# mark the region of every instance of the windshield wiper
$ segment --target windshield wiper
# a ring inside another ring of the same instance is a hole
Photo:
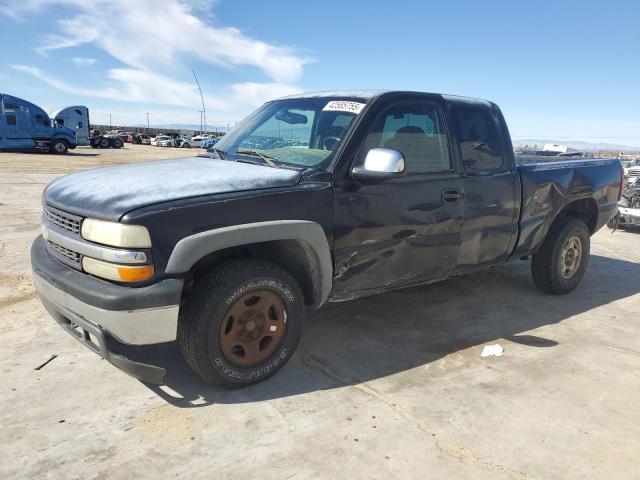
[[[236,151],[237,154],[250,156],[257,157],[261,159],[268,165],[271,167],[277,168],[276,163],[272,160],[277,160],[275,158],[257,151],[247,150]]]

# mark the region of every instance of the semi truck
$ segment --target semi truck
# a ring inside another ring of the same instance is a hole
[[[90,143],[90,135],[89,112],[88,107],[81,105],[74,105],[62,109],[54,115],[54,121],[56,125],[69,128],[76,131],[76,142],[78,146],[88,146]]]
[[[25,100],[9,95],[0,93],[1,112],[0,119],[0,150],[25,151],[36,151],[51,152],[57,154],[62,154],[77,147],[76,132],[69,128],[54,123],[43,109]]]
[[[121,344],[146,345],[177,341],[188,366],[205,381],[236,389],[262,381],[284,368],[297,346],[309,309],[401,288],[435,282],[520,259],[530,260],[533,283],[548,295],[568,294],[579,285],[588,266],[591,236],[617,214],[623,179],[619,160],[589,159],[517,164],[508,129],[500,109],[492,102],[449,95],[396,91],[339,91],[296,95],[268,102],[215,144],[204,156],[113,166],[76,173],[53,181],[43,192],[43,234],[34,241],[30,255],[36,288],[45,307],[61,327],[93,351],[132,376],[150,383],[162,383],[166,371],[159,366],[138,362],[123,355]]]

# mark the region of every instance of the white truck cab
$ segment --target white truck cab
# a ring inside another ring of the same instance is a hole
[[[89,111],[86,106],[76,105],[64,108],[55,114],[54,120],[57,125],[67,127],[76,132],[77,145],[84,146],[89,145]]]

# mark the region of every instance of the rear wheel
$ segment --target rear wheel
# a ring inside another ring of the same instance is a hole
[[[116,149],[122,148],[123,147],[123,143],[122,139],[118,138],[114,138],[111,143],[111,146]]]
[[[583,220],[564,217],[556,220],[549,230],[547,236],[540,249],[532,258],[532,276],[535,284],[545,292],[558,295],[569,293],[577,287],[581,280],[588,264],[590,249],[590,239],[589,230]]]
[[[304,306],[302,294],[296,282],[285,270],[271,263],[259,260],[241,260],[222,263],[202,279],[181,309],[178,333],[178,339],[184,358],[195,373],[208,382],[235,388],[251,385],[269,378],[284,366],[297,346],[304,322]]]
[[[67,153],[68,149],[68,145],[66,141],[64,140],[53,140],[50,144],[50,150],[52,153],[59,154],[63,154]]]
[[[109,138],[105,137],[101,137],[99,143],[99,147],[104,149],[105,148],[110,148],[110,142]]]

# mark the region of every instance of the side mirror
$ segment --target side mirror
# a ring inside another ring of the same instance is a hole
[[[388,178],[402,176],[405,172],[405,161],[401,152],[395,149],[381,148],[373,148],[368,151],[363,164],[352,169],[352,176],[355,178]]]

